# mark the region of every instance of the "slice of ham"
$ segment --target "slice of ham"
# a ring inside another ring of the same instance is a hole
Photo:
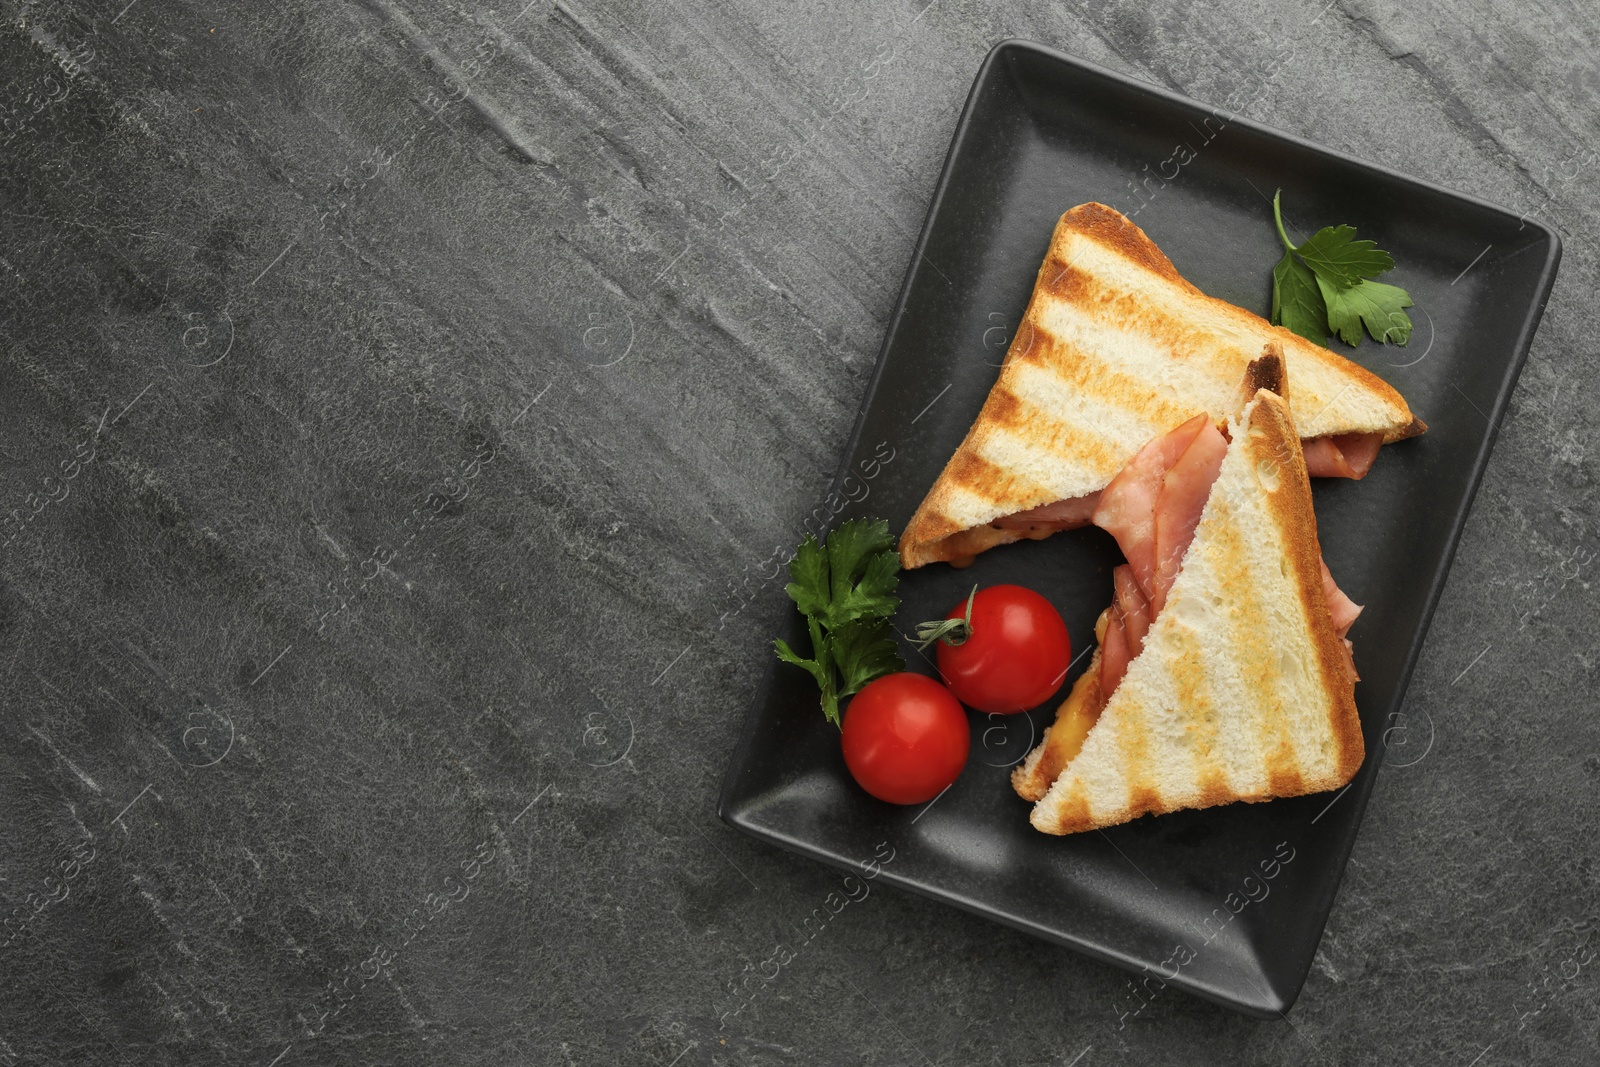
[[[1115,691],[1126,671],[1128,665],[1142,650],[1152,617],[1148,603],[1140,590],[1129,565],[1123,564],[1113,570],[1115,599],[1107,621],[1108,640],[1103,642],[1101,652],[1100,683],[1103,696],[1107,698]]]
[[[1116,537],[1153,619],[1160,610],[1191,540],[1228,446],[1225,436],[1202,414],[1146,445],[1102,493],[1093,521]]]
[[[1132,654],[1136,655],[1142,650],[1145,638],[1154,616],[1149,603],[1133,578],[1131,568],[1124,565],[1115,569],[1113,574],[1116,600],[1122,616],[1124,628]]]
[[[1333,625],[1339,638],[1345,638],[1351,626],[1364,609],[1363,606],[1355,604],[1338,586],[1324,560],[1319,559],[1323,587]]]
[[[994,520],[992,525],[1004,529],[1053,532],[1079,528],[1090,524],[1100,499],[1100,492],[1089,495],[1061,500]]]
[[[1107,700],[1120,683],[1129,663],[1141,653],[1145,638],[1178,571],[1227,450],[1227,440],[1203,413],[1147,444],[1102,493],[1093,521],[1114,536],[1129,562],[1113,570],[1115,597],[1101,649],[1101,691]]]
[[[1093,515],[1094,523],[1114,536],[1131,566],[1133,576],[1146,594],[1154,587],[1157,559],[1156,534],[1156,514],[1166,475],[1182,457],[1190,445],[1210,423],[1206,415],[1200,414],[1166,434],[1147,443],[1101,493],[1099,504]]]
[[[1361,605],[1355,604],[1338,586],[1324,560],[1319,558],[1323,588],[1333,626],[1344,647],[1345,655],[1345,667],[1352,681],[1360,680],[1353,659],[1353,644],[1346,635],[1351,626],[1364,609]]]
[[[1155,573],[1151,588],[1147,590],[1152,616],[1159,613],[1191,542],[1213,485],[1219,474],[1229,443],[1215,426],[1207,422],[1164,477],[1154,516],[1155,540]]]
[[[1309,475],[1313,477],[1341,477],[1359,480],[1367,474],[1376,458],[1383,441],[1383,432],[1323,436],[1301,442]]]

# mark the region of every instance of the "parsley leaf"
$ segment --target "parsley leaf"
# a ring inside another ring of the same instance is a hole
[[[1408,344],[1413,324],[1402,309],[1414,304],[1403,288],[1372,280],[1395,266],[1393,258],[1369,240],[1357,240],[1352,226],[1325,227],[1298,247],[1289,240],[1282,222],[1280,193],[1273,197],[1274,221],[1286,253],[1274,267],[1271,321],[1307,339],[1326,346],[1329,332],[1336,333],[1345,343],[1356,347],[1362,340],[1363,328],[1381,343]]]
[[[774,645],[779,659],[809,671],[821,689],[821,701],[825,714],[829,720],[838,723],[837,689],[830,657],[831,643],[829,638],[821,634],[818,624],[813,620],[808,620],[815,659],[802,659],[783,639],[776,639]]]
[[[1286,252],[1273,271],[1273,303],[1270,320],[1319,345],[1326,343],[1328,332],[1328,317],[1326,304],[1313,272],[1290,251]]]
[[[1355,228],[1348,225],[1323,228],[1296,249],[1299,254],[1318,276],[1339,289],[1351,288],[1364,279],[1369,279],[1394,268],[1394,261],[1388,253],[1378,249],[1372,240],[1355,240]]]
[[[814,536],[806,535],[789,567],[792,582],[786,586],[786,591],[802,613],[808,616],[816,615],[826,610],[831,600],[831,588],[829,582],[829,559]]]
[[[903,669],[903,662],[898,653],[892,627],[886,618],[870,621],[858,620],[845,625],[832,637],[832,654],[843,678],[838,695],[847,696],[858,691],[869,682],[883,675]]]
[[[828,535],[827,552],[831,575],[832,601],[824,615],[824,623],[830,628],[839,627],[852,620],[869,616],[889,616],[898,605],[898,600],[892,595],[898,583],[899,562],[886,520],[872,522],[854,521],[844,524]]]
[[[852,694],[877,677],[903,669],[888,619],[898,607],[899,560],[886,521],[851,520],[832,530],[822,543],[808,534],[791,563],[787,592],[807,620],[813,658],[802,658],[780,639],[774,642],[779,659],[808,671],[818,683],[825,716],[837,726],[840,722],[838,699]]]
[[[1347,344],[1355,345],[1360,343],[1363,324],[1374,339],[1384,343],[1393,342],[1404,346],[1408,341],[1413,325],[1409,317],[1402,309],[1414,305],[1408,293],[1402,288],[1366,279],[1348,290],[1334,291],[1319,277],[1318,281],[1327,304],[1328,323]]]

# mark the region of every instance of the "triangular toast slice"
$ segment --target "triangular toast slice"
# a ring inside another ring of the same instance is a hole
[[[1187,281],[1139,227],[1109,206],[1088,202],[1063,214],[1054,232],[1028,307],[1011,343],[1001,371],[977,419],[907,526],[899,543],[903,565],[909,568],[940,560],[962,564],[987,548],[1083,524],[1093,509],[1093,498],[1150,437],[1203,412],[1219,427],[1239,407],[1239,382],[1247,364],[1270,342],[1281,346],[1294,390],[1293,411],[1303,438],[1316,439],[1317,473],[1348,473],[1341,445],[1362,474],[1382,443],[1420,434],[1426,428],[1392,387],[1354,362],[1220,299],[1209,297]],[[1040,520],[1012,519],[1010,526],[994,523],[1030,512]]]
[[[1164,602],[1114,693],[1098,708],[1100,650],[1041,744],[1012,776],[1017,792],[1037,802],[1029,820],[1040,830],[1057,835],[1116,825],[1147,814],[1305,794],[1337,788],[1349,782],[1365,756],[1348,651],[1331,618],[1306,468],[1288,402],[1263,388],[1229,426],[1231,439],[1190,544]],[[1075,755],[1068,735],[1093,721]]]

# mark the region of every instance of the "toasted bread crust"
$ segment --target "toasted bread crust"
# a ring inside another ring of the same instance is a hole
[[[1257,335],[1274,348],[1348,384],[1343,401],[1327,418],[1349,429],[1381,427],[1386,444],[1425,430],[1393,388],[1366,369],[1240,308],[1208,296],[1189,283],[1138,225],[1105,204],[1087,203],[1067,211],[1057,223],[1026,310],[1007,350],[1000,375],[972,426],[900,536],[899,549],[906,569],[938,561],[962,561],[988,548],[1020,539],[1018,533],[989,527],[993,519],[1102,489],[1138,448],[1129,442],[1174,426],[1205,410],[1220,426],[1231,412],[1233,385],[1244,366],[1236,347],[1211,345],[1209,329],[1229,338]],[[1062,330],[1055,317],[1067,311],[1101,323],[1131,322],[1157,357],[1210,381],[1227,380],[1221,399],[1202,401],[1183,389],[1155,390],[1136,364],[1121,365]],[[1108,251],[1101,264],[1127,262],[1107,276],[1073,266],[1074,250]],[[1183,292],[1183,314],[1163,310],[1140,294],[1156,290],[1171,295],[1164,282]],[[1049,485],[1040,463],[1054,457],[1053,471],[1071,470],[1071,492]],[[1092,417],[1054,411],[1062,396],[1091,406]],[[1020,450],[1035,464],[1030,478],[1010,461]],[[1368,422],[1348,423],[1351,410]]]
[[[1200,290],[1180,274],[1170,260],[1137,224],[1113,208],[1098,202],[1087,202],[1067,211],[1059,221],[1051,246],[1052,252],[1058,247],[1062,228],[1069,228],[1091,238],[1189,291],[1199,294]]]
[[[1262,356],[1247,364],[1243,388],[1243,397],[1246,404],[1261,390],[1266,390],[1288,400],[1285,366],[1281,346],[1275,342],[1267,342],[1264,346]]]
[[[1364,745],[1350,677],[1345,672],[1345,648],[1333,627],[1321,578],[1321,553],[1305,463],[1288,404],[1277,394],[1262,388],[1246,410],[1232,447],[1243,448],[1254,468],[1275,470],[1275,488],[1264,494],[1266,514],[1277,531],[1285,570],[1315,654],[1315,677],[1325,698],[1333,757],[1331,769],[1312,768],[1296,755],[1292,724],[1279,706],[1262,706],[1265,788],[1242,791],[1229,784],[1218,766],[1202,761],[1196,767],[1195,788],[1180,796],[1163,795],[1146,751],[1144,692],[1120,686],[1094,729],[1112,731],[1110,743],[1127,786],[1127,803],[1119,809],[1094,811],[1080,775],[1070,775],[1072,764],[1063,769],[1029,817],[1033,825],[1046,833],[1065,834],[1120,824],[1142,816],[1242,801],[1255,802],[1339,788],[1352,778],[1364,759]],[[1217,721],[1229,709],[1216,701],[1201,662],[1201,650],[1187,630],[1176,626],[1166,628],[1159,649],[1149,644],[1135,662],[1154,651],[1161,656],[1196,749],[1207,752],[1216,741]],[[1049,735],[1012,778],[1016,791],[1031,800],[1046,772],[1050,741]],[[1269,669],[1275,650],[1268,634],[1264,640],[1236,645],[1236,655],[1246,675]],[[1249,583],[1236,581],[1228,592],[1242,618],[1266,616]],[[1231,559],[1240,555],[1244,546],[1215,541]],[[1220,539],[1226,524],[1211,534]]]

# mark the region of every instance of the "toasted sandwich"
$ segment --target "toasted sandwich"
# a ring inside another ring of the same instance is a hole
[[[1205,418],[1192,419],[1148,443],[1105,489],[1093,519],[1116,537],[1129,561],[1114,571],[1115,601],[1095,627],[1100,645],[1039,745],[1013,773],[1013,788],[1035,805],[1029,821],[1044,833],[1063,834],[1116,825],[1147,814],[1298,795],[1338,788],[1352,779],[1365,754],[1353,692],[1356,675],[1346,632],[1361,610],[1340,592],[1322,561],[1306,466],[1276,352],[1249,367],[1247,382],[1255,393],[1223,434]]]
[[[1086,203],[1060,217],[1023,319],[1014,335],[1000,373],[977,419],[905,529],[898,547],[908,569],[939,560],[961,565],[991,547],[1087,524],[1099,493],[1149,438],[1201,414],[1220,426],[1239,405],[1238,384],[1246,366],[1270,342],[1279,345],[1296,388],[1292,412],[1305,441],[1305,461],[1314,476],[1362,477],[1382,445],[1426,430],[1399,394],[1379,377],[1333,352],[1200,290],[1185,280],[1139,227],[1105,204]]]

